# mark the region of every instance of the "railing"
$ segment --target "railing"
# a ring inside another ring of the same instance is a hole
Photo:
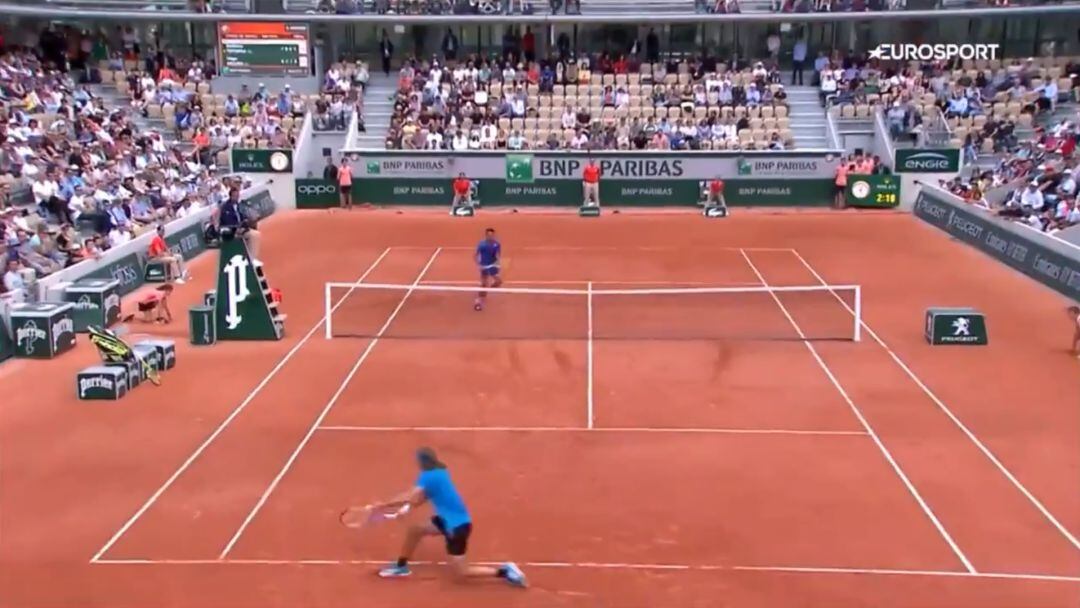
[[[885,117],[884,112],[881,107],[875,107],[873,115],[874,119],[875,145],[879,149],[875,151],[884,164],[894,170],[895,148],[893,144],[892,135],[885,121]]]
[[[217,22],[240,21],[322,23],[367,22],[387,25],[460,23],[463,18],[478,23],[609,23],[640,24],[643,15],[638,11],[622,11],[605,14],[587,13],[579,15],[550,14],[518,15],[406,15],[369,13],[348,15],[320,14],[265,14],[199,13],[181,10],[161,10],[153,8],[139,10],[102,8],[102,2],[87,0],[58,0],[54,3],[19,4],[0,2],[0,15],[18,16],[41,19],[72,19],[72,5],[66,6],[60,3],[80,2],[78,17],[85,20],[113,20],[166,22]],[[986,17],[1004,17],[1074,15],[1080,12],[1080,4],[1071,2],[1063,5],[1045,6],[1025,6],[932,10],[885,11],[873,13],[873,21],[937,20],[945,17],[973,18]],[[653,23],[694,24],[709,21],[779,23],[791,21],[793,13],[700,14],[689,11],[685,13],[658,13],[648,16]],[[802,23],[819,22],[867,21],[867,12],[824,12],[820,13],[797,13],[797,20]],[[160,1],[149,7],[161,6]]]
[[[835,117],[831,111],[829,106],[825,107],[826,125],[826,133],[833,148],[838,149],[843,149],[843,145],[840,139]]]
[[[953,133],[952,129],[940,108],[935,106],[936,113],[932,114],[933,118],[931,122],[924,124],[923,132],[925,141],[928,146],[939,147],[948,147],[952,139]]]
[[[343,150],[353,150],[357,149],[357,141],[359,138],[359,126],[360,112],[352,112],[347,129],[347,134]]]
[[[137,0],[40,0],[36,2],[24,2],[23,6],[43,5],[51,10],[69,11],[72,9],[79,10],[81,15],[89,8],[120,12],[126,11],[184,13],[189,13],[197,11],[193,3],[189,0],[153,0],[149,2]],[[207,11],[222,11],[233,13],[240,13],[251,12],[251,0],[206,0]],[[0,7],[0,13],[5,12]]]

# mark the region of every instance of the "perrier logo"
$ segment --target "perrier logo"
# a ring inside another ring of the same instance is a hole
[[[751,161],[745,158],[740,157],[737,161],[737,175],[751,175],[753,172],[753,165]]]
[[[509,183],[530,183],[534,182],[533,166],[532,165],[533,156],[526,154],[507,154],[505,161],[505,180]]]

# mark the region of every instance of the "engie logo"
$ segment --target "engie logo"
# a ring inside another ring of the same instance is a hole
[[[965,60],[994,60],[998,58],[999,44],[880,44],[869,52],[870,59],[906,61],[936,61],[957,58]]]
[[[533,159],[532,155],[513,154],[507,154],[505,161],[505,180],[509,183],[530,183],[534,182],[534,176],[532,164]]]
[[[959,171],[959,149],[927,150],[897,149],[896,154],[895,171],[903,173],[951,173]]]

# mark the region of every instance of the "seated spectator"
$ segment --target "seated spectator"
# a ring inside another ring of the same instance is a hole
[[[19,260],[15,258],[8,258],[3,277],[3,284],[5,295],[9,295],[17,304],[25,301],[27,297],[27,286],[22,274],[22,266]]]

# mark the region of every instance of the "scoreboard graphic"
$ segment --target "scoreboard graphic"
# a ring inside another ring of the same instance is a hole
[[[310,74],[312,59],[308,24],[271,22],[223,22],[218,25],[221,73],[226,76],[235,75],[301,76]]]

